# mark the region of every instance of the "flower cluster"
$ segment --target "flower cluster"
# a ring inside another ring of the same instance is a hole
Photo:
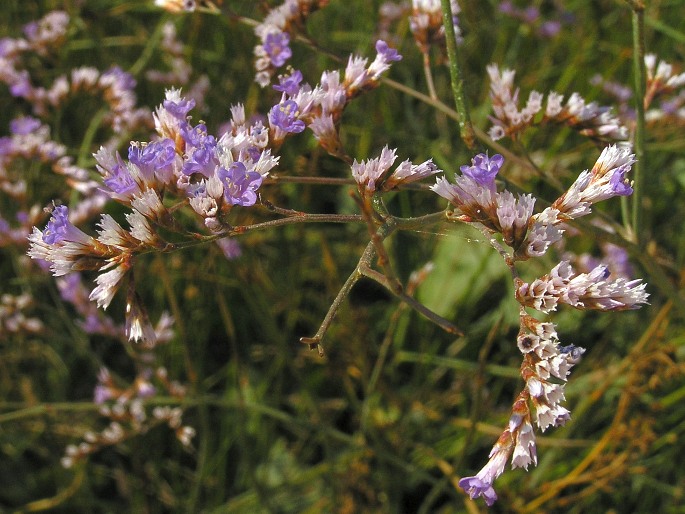
[[[605,311],[635,309],[646,303],[648,295],[645,291],[645,285],[640,279],[630,280],[620,277],[615,280],[609,280],[610,273],[606,265],[599,265],[588,273],[576,273],[567,261],[562,261],[553,268],[550,273],[529,283],[519,282],[516,292],[517,300],[523,305],[547,313],[555,311],[560,303],[566,304],[579,309],[591,309]]]
[[[348,103],[361,94],[378,86],[381,75],[390,68],[391,63],[402,59],[401,55],[384,41],[378,40],[375,46],[377,55],[369,65],[368,59],[358,56],[350,55],[342,78],[339,70],[326,71],[322,73],[320,83],[313,88],[308,83],[302,83],[303,77],[299,70],[293,70],[290,74],[279,76],[279,84],[272,86],[282,93],[280,101],[269,111],[269,136],[272,145],[277,149],[290,134],[302,132],[306,127],[310,128],[321,146],[333,155],[339,155],[341,148],[338,127],[342,114]]]
[[[682,88],[685,84],[685,73],[674,74],[673,66],[665,61],[661,60],[654,54],[647,54],[644,59],[647,78],[647,89],[644,102],[646,107],[650,106],[654,99],[670,94]]]
[[[659,58],[654,54],[647,54],[644,59],[646,72],[646,90],[644,99],[645,119],[649,124],[660,123],[670,120],[682,123],[685,117],[685,72],[675,74],[673,65]],[[590,79],[592,84],[601,87],[603,91],[615,99],[618,104],[617,111],[626,125],[631,126],[635,124],[635,110],[629,103],[632,97],[632,89],[626,85],[613,81],[603,79],[599,74]]]
[[[578,362],[585,350],[574,345],[560,346],[554,324],[539,321],[525,313],[525,307],[545,313],[554,312],[559,304],[566,304],[578,309],[617,311],[638,308],[647,302],[648,295],[641,280],[629,280],[623,276],[611,277],[607,265],[599,265],[587,273],[575,273],[568,261],[562,261],[548,274],[529,283],[518,278],[514,262],[543,255],[551,245],[561,240],[564,229],[559,227],[565,221],[589,214],[594,203],[613,197],[631,194],[632,190],[626,176],[635,160],[629,148],[612,146],[604,149],[592,169],[583,171],[572,185],[549,207],[534,215],[535,198],[527,193],[516,198],[507,190],[497,191],[496,177],[505,162],[501,155],[477,154],[470,164],[461,166],[461,173],[452,184],[442,176],[431,189],[451,203],[458,211],[459,215],[449,215],[450,219],[475,224],[489,234],[500,234],[503,242],[513,250],[510,255],[493,239],[493,245],[498,248],[512,271],[517,299],[521,306],[520,325],[517,346],[523,356],[521,375],[526,385],[514,403],[509,423],[491,451],[489,461],[477,475],[461,479],[459,484],[472,498],[483,497],[489,506],[498,498],[492,485],[511,457],[512,468],[538,464],[530,404],[535,408],[534,422],[540,430],[564,424],[570,417],[569,411],[560,404],[564,399],[563,385],[573,365]],[[387,170],[395,154],[387,154],[369,167],[373,170]],[[359,174],[368,184],[377,176],[367,172],[366,176]]]
[[[133,91],[136,83],[131,75],[115,66],[104,72],[85,66],[73,69],[70,73],[58,76],[49,87],[34,84],[34,80],[27,67],[33,55],[43,60],[55,53],[65,41],[70,22],[68,14],[62,11],[53,11],[37,21],[27,24],[24,28],[25,38],[3,38],[0,42],[0,81],[7,85],[11,94],[28,102],[32,107],[34,116],[44,117],[53,109],[57,109],[69,99],[80,93],[99,95],[108,106],[107,114],[102,121],[111,127],[115,134],[123,134],[142,124],[144,120],[149,119],[149,110],[136,107],[136,96]]]
[[[538,36],[544,38],[552,38],[558,35],[561,30],[563,24],[569,24],[573,22],[573,16],[568,11],[564,11],[559,8],[557,4],[553,5],[556,14],[555,19],[542,19],[539,8],[533,5],[522,8],[517,7],[511,0],[505,0],[499,3],[498,9],[500,12],[530,27],[533,32]]]
[[[70,274],[58,277],[56,282],[61,298],[73,306],[80,318],[76,323],[86,334],[103,335],[126,342],[128,338],[125,325],[120,325],[98,308],[90,299],[90,292],[84,284],[80,273],[70,273]],[[174,334],[172,327],[174,320],[168,313],[163,312],[154,328],[155,337],[142,346],[147,349],[155,345],[166,343],[170,341]]]
[[[41,162],[49,165],[54,173],[65,177],[69,186],[84,196],[73,216],[78,221],[90,218],[94,212],[100,212],[106,200],[106,196],[100,190],[100,183],[92,179],[87,170],[75,165],[72,157],[67,155],[65,146],[50,139],[50,128],[38,119],[28,116],[13,119],[10,123],[10,136],[0,138],[0,189],[20,205],[24,205],[28,201],[26,197],[27,183],[24,175],[20,173],[12,173],[12,169],[20,169],[19,162]],[[30,232],[30,223],[22,223],[21,232],[25,234],[24,239]],[[35,222],[35,216],[27,216],[23,214],[23,219]]]
[[[442,172],[430,159],[418,165],[414,165],[408,160],[402,161],[391,174],[390,169],[396,159],[396,149],[390,150],[386,145],[381,152],[379,157],[360,162],[354,161],[351,167],[353,177],[359,186],[361,192],[389,191],[403,184],[411,183]]]
[[[164,208],[156,199],[163,190],[188,199],[191,206],[203,219],[206,226],[218,232],[223,225],[222,216],[226,215],[234,205],[251,206],[256,202],[256,192],[265,176],[278,163],[278,158],[271,155],[268,136],[260,122],[247,126],[242,106],[234,107],[231,130],[218,139],[209,133],[204,123],[193,125],[186,117],[194,105],[194,100],[181,97],[179,90],[168,90],[165,102],[155,111],[155,123],[160,139],[149,143],[133,143],[129,149],[127,162],[103,149],[96,156],[98,167],[113,197],[126,202],[147,204],[144,208],[151,218],[160,219],[165,217]]]
[[[517,339],[517,345],[523,356],[521,375],[526,385],[514,402],[508,424],[491,450],[488,463],[474,476],[464,477],[459,481],[459,485],[472,499],[483,497],[488,506],[492,506],[498,498],[493,486],[494,481],[504,472],[507,463],[511,458],[511,467],[528,469],[529,465],[537,466],[537,453],[535,433],[533,423],[543,432],[551,426],[560,426],[570,419],[570,412],[559,403],[564,400],[564,385],[573,366],[578,363],[585,350],[574,345],[560,346],[554,324],[541,322],[530,316],[524,314],[521,318],[521,329]],[[531,404],[535,412],[534,417],[531,411]]]
[[[25,293],[19,295],[3,294],[0,298],[0,339],[4,338],[7,334],[35,334],[43,331],[44,325],[40,319],[33,317],[27,316],[26,312],[33,306],[34,302],[30,294]]]
[[[109,305],[121,282],[131,267],[132,256],[136,249],[146,246],[150,243],[157,244],[147,221],[137,210],[128,217],[132,228],[131,232],[126,231],[108,215],[102,215],[100,235],[97,239],[86,234],[75,226],[68,218],[68,207],[60,205],[54,208],[51,218],[44,231],[35,228],[29,238],[30,244],[28,255],[35,259],[40,259],[51,263],[51,270],[55,276],[62,276],[74,271],[95,270],[99,271],[110,270],[99,275],[96,280],[97,286],[90,294],[90,300],[96,301],[99,307],[106,309]],[[134,238],[133,232],[144,239]]]
[[[440,0],[412,0],[412,9],[409,17],[410,29],[414,37],[416,43],[422,53],[427,54],[432,46],[438,44],[441,48],[444,46],[445,32],[443,21],[443,14]],[[450,0],[453,17],[453,23],[457,42],[461,42],[461,32],[458,24],[458,20],[457,16],[460,12],[460,8],[456,0]]]
[[[515,71],[506,69],[502,70],[495,64],[487,65],[487,71],[491,81],[490,94],[493,106],[492,126],[488,132],[493,141],[506,137],[517,138],[529,127],[549,123],[563,124],[594,140],[622,142],[628,140],[628,129],[611,111],[609,107],[601,107],[594,102],[588,103],[577,93],[573,93],[563,104],[563,95],[553,92],[548,93],[544,110],[543,105],[544,95],[536,91],[531,91],[524,107],[519,110],[519,90],[514,88]]]
[[[530,194],[521,195],[517,198],[507,190],[497,192],[495,178],[503,163],[503,158],[499,154],[489,157],[484,154],[477,155],[470,166],[461,166],[462,175],[456,177],[454,185],[442,176],[432,188],[436,193],[450,201],[460,212],[459,221],[477,222],[490,231],[502,234],[504,242],[514,250],[514,258],[520,260],[542,256],[550,246],[561,239],[564,230],[559,226],[565,221],[589,214],[594,203],[617,196],[624,196],[633,193],[626,176],[635,160],[627,147],[610,146],[604,149],[592,169],[583,171],[572,185],[549,207],[537,214],[533,215],[535,200]]]
[[[346,104],[360,92],[377,86],[380,75],[389,68],[391,62],[401,58],[395,51],[379,40],[376,59],[367,67],[367,59],[351,57],[341,85],[337,71],[324,73],[321,86],[300,85],[301,75],[298,71],[282,79],[276,88],[282,91],[282,100],[269,112],[269,130],[259,120],[248,125],[243,106],[239,104],[231,109],[232,119],[227,131],[219,138],[209,133],[205,123],[193,124],[188,115],[196,103],[175,89],[167,91],[165,100],[155,111],[153,119],[158,138],[148,143],[131,142],[127,160],[103,147],[95,155],[98,170],[102,176],[107,196],[133,208],[126,217],[131,229],[125,230],[109,215],[101,216],[99,236],[94,238],[77,229],[65,205],[56,207],[45,231],[34,228],[30,238],[30,257],[49,261],[53,274],[61,276],[73,271],[93,270],[101,272],[89,297],[106,309],[131,268],[134,255],[151,249],[162,250],[172,247],[158,233],[158,226],[178,233],[179,229],[172,213],[164,204],[163,199],[174,197],[187,202],[210,231],[220,234],[230,228],[226,218],[235,206],[249,207],[257,203],[257,192],[265,177],[278,164],[278,158],[272,154],[289,134],[301,132],[307,122],[324,146],[337,145],[338,137],[333,120],[339,118]],[[127,298],[127,334],[130,339],[155,341],[155,334],[131,285]],[[397,178],[406,181],[407,177],[423,171],[414,169],[407,163]]]
[[[292,56],[290,45],[291,34],[302,28],[307,17],[312,12],[327,5],[328,0],[285,0],[284,3],[272,9],[261,23],[255,27],[255,33],[262,42],[254,48],[256,73],[255,80],[260,86],[265,87],[269,84],[276,70],[284,65]]]
[[[326,5],[328,0],[286,0],[256,26],[255,81],[263,87],[270,85],[281,95],[265,116],[248,117],[242,104],[232,105],[230,120],[219,133],[189,115],[200,103],[206,80],[196,82],[198,96],[170,88],[155,112],[136,108],[133,76],[115,67],[103,72],[91,67],[79,67],[42,88],[24,68],[29,53],[46,58],[63,43],[70,22],[66,13],[56,12],[24,28],[25,38],[0,40],[0,77],[13,95],[29,102],[35,116],[45,116],[75,94],[101,94],[107,103],[107,128],[116,135],[93,155],[101,181],[92,180],[89,172],[75,165],[64,146],[50,140],[50,129],[35,117],[13,119],[10,137],[0,138],[0,189],[25,208],[11,223],[0,217],[0,246],[28,238],[28,255],[56,275],[61,298],[75,308],[78,324],[85,332],[141,344],[126,346],[138,370],[132,383],[125,383],[103,366],[94,391],[94,401],[109,423],[103,431],[85,433],[83,443],[68,446],[62,464],[68,468],[103,447],[120,442],[166,423],[184,445],[189,446],[195,429],[182,423],[182,408],[149,407],[159,391],[177,403],[185,397],[185,387],[169,379],[165,368],[153,363],[155,345],[172,339],[172,318],[165,313],[154,327],[137,291],[133,269],[139,254],[170,251],[215,241],[229,260],[241,252],[229,235],[301,221],[366,222],[371,239],[315,336],[301,340],[316,349],[341,301],[360,277],[371,278],[452,334],[460,330],[410,296],[429,267],[412,276],[406,288],[393,271],[383,242],[392,232],[437,221],[442,212],[405,220],[389,215],[380,195],[442,172],[431,158],[417,165],[407,159],[396,165],[398,150],[385,146],[377,156],[357,161],[343,151],[339,130],[345,108],[354,98],[379,86],[382,74],[403,57],[383,39],[376,40],[374,59],[350,54],[344,70],[325,70],[313,87],[305,82],[302,71],[290,68],[273,80],[294,54],[289,44],[301,33],[309,13]],[[506,164],[503,155],[480,153],[462,167],[453,181],[441,176],[430,189],[450,202],[447,219],[472,224],[485,234],[511,271],[520,313],[516,345],[522,356],[521,375],[524,385],[514,402],[507,424],[491,451],[489,461],[479,472],[458,482],[471,498],[483,497],[489,506],[498,498],[493,484],[510,461],[513,468],[537,465],[536,431],[566,424],[571,414],[565,406],[565,383],[586,349],[560,343],[555,324],[529,316],[527,308],[549,315],[563,304],[579,309],[618,311],[638,308],[649,300],[645,285],[598,263],[577,272],[565,257],[545,275],[527,282],[519,278],[518,262],[542,256],[564,237],[566,222],[590,214],[594,203],[634,192],[627,176],[635,160],[627,143],[628,125],[608,110],[573,93],[565,102],[561,94],[532,91],[521,108],[512,71],[489,65],[494,116],[491,138],[518,137],[529,127],[545,123],[564,124],[597,141],[620,141],[622,145],[605,147],[593,167],[584,171],[549,207],[535,213],[536,197],[502,189],[497,177]],[[261,197],[263,185],[280,161],[279,152],[287,139],[310,129],[321,147],[350,166],[361,215],[311,214],[279,207]],[[46,226],[26,234],[26,227],[46,222],[38,206],[26,207],[28,184],[10,171],[19,158],[50,164],[83,199],[53,204]],[[402,11],[409,14],[409,27],[423,56],[431,97],[437,98],[430,74],[430,49],[437,44],[442,48],[446,33],[440,0],[414,0]],[[148,81],[189,85],[192,70],[172,23],[164,26],[161,45],[172,71],[147,70]],[[41,323],[23,314],[29,299],[4,295],[0,305],[0,325],[8,331],[41,331]],[[674,75],[671,66],[647,58],[649,99],[674,92],[685,84],[685,75]],[[502,1],[499,11],[539,27],[540,35],[553,36],[560,24],[540,24],[536,8],[522,10]],[[121,203],[126,210],[124,225],[108,214],[101,215],[93,236],[77,227],[111,200]],[[207,0],[155,0],[156,5],[177,13],[216,7]],[[284,218],[237,226],[236,214],[259,205]],[[147,141],[132,141],[121,153],[115,149],[132,128],[147,124],[156,133]],[[125,323],[119,324],[104,313],[120,290],[125,290]],[[451,0],[455,33],[460,41],[457,1]],[[85,287],[80,272],[93,272],[94,288]],[[385,5],[388,19],[398,16],[402,7]]]
[[[151,416],[147,413],[144,402],[157,394],[158,388],[164,390],[166,394],[182,401],[186,393],[185,388],[178,383],[168,379],[166,369],[161,367],[154,371],[145,367],[128,387],[119,387],[107,368],[101,368],[94,394],[94,402],[100,406],[99,411],[101,415],[109,419],[109,424],[100,432],[89,431],[84,434],[83,441],[77,445],[72,444],[66,447],[64,456],[61,460],[62,467],[69,468],[104,447],[114,445],[148,431],[155,426],[165,423],[173,430],[178,440],[185,446],[189,446],[195,434],[195,429],[182,423],[183,410],[179,407],[156,407],[152,409]],[[153,379],[157,386],[153,385]]]
[[[156,110],[154,119],[160,139],[147,143],[131,143],[127,161],[102,147],[94,156],[110,197],[131,207],[133,211],[126,216],[130,229],[126,230],[109,215],[101,215],[98,237],[91,237],[76,227],[67,207],[62,205],[55,207],[45,231],[34,228],[30,238],[29,256],[49,262],[56,277],[75,271],[93,270],[100,272],[89,298],[105,310],[131,268],[136,254],[153,249],[162,250],[171,246],[158,235],[157,226],[179,231],[173,216],[162,201],[167,195],[185,199],[209,229],[217,232],[226,227],[224,218],[235,205],[250,206],[257,202],[256,192],[265,176],[278,162],[268,147],[268,134],[260,124],[246,126],[244,112],[240,106],[233,109],[234,117],[231,130],[218,139],[208,133],[203,122],[193,126],[187,117],[195,102],[181,96],[179,90],[169,90],[164,103]],[[131,277],[127,298],[126,333],[129,339],[155,342],[156,334],[134,289]]]

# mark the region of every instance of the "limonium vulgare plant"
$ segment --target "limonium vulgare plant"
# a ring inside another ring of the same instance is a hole
[[[93,395],[109,425],[104,430],[84,433],[82,443],[68,446],[61,463],[69,469],[104,447],[115,445],[164,423],[185,447],[191,448],[196,429],[182,421],[188,388],[171,377],[155,351],[174,338],[173,319],[165,314],[153,325],[139,287],[138,261],[147,254],[183,255],[184,250],[217,245],[229,260],[240,254],[240,236],[300,224],[323,230],[327,223],[365,226],[368,241],[314,334],[302,334],[300,341],[320,355],[339,342],[325,336],[359,281],[368,279],[450,335],[463,336],[464,329],[415,298],[411,281],[403,281],[387,245],[392,235],[430,230],[437,225],[463,224],[475,229],[500,257],[511,278],[506,294],[518,303],[518,333],[509,343],[520,352],[522,385],[513,397],[510,414],[482,469],[467,477],[468,470],[456,469],[458,487],[472,499],[480,498],[490,507],[497,501],[496,480],[508,466],[527,469],[538,464],[537,433],[567,424],[572,414],[564,404],[566,383],[587,350],[559,331],[553,313],[563,309],[618,311],[638,309],[649,301],[645,283],[628,272],[617,272],[615,263],[579,259],[555,250],[566,246],[568,236],[583,237],[582,224],[600,202],[624,202],[625,228],[601,219],[610,232],[639,241],[639,226],[625,199],[639,192],[634,173],[642,153],[635,116],[584,99],[579,93],[532,92],[522,107],[512,71],[493,63],[483,67],[483,79],[490,78],[491,125],[487,134],[472,126],[459,65],[464,30],[459,27],[457,2],[417,1],[398,10],[395,20],[405,15],[422,60],[429,102],[440,102],[432,74],[431,49],[450,69],[456,108],[454,130],[458,129],[470,158],[438,166],[437,159],[414,159],[412,144],[378,147],[371,157],[350,155],[346,147],[344,112],[353,102],[392,81],[385,76],[404,61],[391,38],[373,40],[374,54],[349,54],[340,66],[317,73],[289,65],[296,52],[310,45],[305,24],[314,11],[325,16],[329,1],[288,0],[271,8],[260,23],[240,18],[219,3],[157,0],[153,3],[177,16],[228,15],[254,25],[253,76],[261,94],[274,100],[262,113],[247,108],[255,103],[242,98],[228,98],[229,122],[213,132],[199,114],[205,81],[195,89],[183,75],[148,75],[170,85],[154,111],[136,107],[131,77],[118,68],[103,73],[86,68],[48,89],[35,86],[21,67],[21,53],[41,50],[38,42],[62,40],[70,20],[60,11],[25,28],[26,39],[4,40],[2,77],[13,95],[30,103],[34,112],[13,122],[10,137],[2,139],[3,189],[21,204],[28,203],[20,183],[5,171],[15,158],[33,158],[49,164],[81,196],[33,207],[1,231],[4,244],[28,244],[26,254],[57,277],[61,298],[74,307],[86,332],[120,339],[137,366],[133,382],[124,385],[102,366]],[[590,141],[587,169],[568,170],[574,175],[552,198],[539,198],[514,186],[506,171],[521,160],[495,141],[521,142],[527,132],[541,126],[573,131]],[[283,165],[294,137],[305,137],[347,168],[347,177],[312,176],[310,184],[351,186],[355,212],[305,212],[277,204],[274,189],[287,182],[289,168]],[[93,153],[94,167],[76,165],[40,121],[45,112],[73,90],[101,91],[111,105],[109,121],[114,136]],[[388,199],[400,193],[432,196],[447,208],[410,218],[396,214]],[[655,68],[656,57],[638,57],[647,67],[650,98],[675,92],[684,83],[669,69]],[[123,325],[109,316],[116,295],[124,296]],[[156,394],[176,399],[178,407],[159,406],[146,410]],[[14,325],[28,331],[40,330],[41,321],[29,317]],[[147,137],[121,144],[134,128],[152,129]],[[176,60],[183,53],[174,49],[174,30],[167,28],[165,42]],[[526,14],[503,2],[502,12],[519,19]],[[255,209],[270,215],[271,220],[250,222]],[[554,37],[554,29],[539,27],[541,37]],[[86,219],[97,219],[95,231],[84,228]],[[544,268],[547,272],[537,277],[531,270]],[[25,305],[8,297],[6,304]],[[118,211],[103,212],[116,203]]]

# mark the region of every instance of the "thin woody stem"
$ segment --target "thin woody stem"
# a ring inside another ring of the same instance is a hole
[[[377,230],[374,218],[386,213],[376,213],[372,206],[372,200],[365,196],[360,199],[355,197],[358,202],[364,218],[366,222],[370,237],[377,257],[377,261],[392,288],[393,292],[398,293],[402,290],[402,286],[400,282],[397,278],[391,265],[389,256],[383,244],[384,239],[388,237],[396,228],[393,217],[387,217],[382,225]]]
[[[300,342],[309,345],[310,350],[317,349],[319,356],[324,356],[324,351],[321,342],[343,301],[349,294],[351,290],[358,280],[363,276],[359,269],[358,265],[349,276],[339,291],[327,312],[319,328],[313,337],[301,337]],[[370,242],[366,249],[373,248]]]
[[[444,211],[415,218],[400,219],[389,216],[374,234],[378,240],[373,239],[368,243],[355,268],[344,283],[327,312],[319,328],[313,337],[300,337],[301,343],[309,345],[310,349],[317,349],[320,356],[324,353],[321,342],[334,318],[342,302],[349,294],[354,285],[364,276],[377,282],[406,304],[449,333],[463,335],[462,331],[454,324],[432,311],[409,295],[404,292],[401,283],[396,279],[372,269],[372,261],[375,256],[378,242],[382,245],[382,241],[396,231],[403,229],[409,229],[419,226],[423,226],[444,220]]]
[[[431,310],[407,294],[402,291],[395,291],[390,281],[385,275],[367,267],[362,267],[360,271],[363,275],[375,281],[384,287],[413,309],[449,333],[461,336],[465,334],[455,325],[441,316]]]
[[[423,62],[424,74],[426,78],[426,82],[429,94],[431,99],[436,100],[438,99],[434,84],[432,73],[430,65],[430,57],[428,51],[423,53]]]

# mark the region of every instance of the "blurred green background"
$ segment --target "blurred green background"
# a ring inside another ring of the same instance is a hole
[[[506,267],[479,232],[446,223],[421,230],[398,233],[386,243],[402,281],[430,260],[436,266],[417,290],[418,299],[465,330],[457,339],[411,311],[373,282],[360,281],[343,305],[325,339],[323,359],[298,341],[313,334],[369,239],[364,226],[301,224],[241,236],[242,256],[229,262],[214,244],[169,255],[148,255],[137,260],[136,283],[154,321],[166,310],[175,317],[175,338],[155,351],[158,362],[187,387],[183,420],[198,431],[190,449],[185,448],[162,425],[97,453],[70,470],[59,465],[66,446],[107,425],[91,401],[99,368],[105,365],[122,384],[136,376],[130,349],[114,338],[88,335],[78,326],[73,308],[61,300],[53,278],[28,262],[22,244],[0,247],[0,292],[33,296],[29,314],[43,321],[44,330],[38,334],[0,333],[0,512],[49,512],[364,513],[485,512],[484,504],[471,502],[455,485],[459,478],[477,472],[509,417],[511,404],[522,386],[517,348],[518,310]],[[571,422],[538,436],[539,465],[528,472],[508,470],[494,485],[500,497],[492,512],[684,513],[685,472],[682,463],[685,408],[683,305],[667,295],[681,287],[685,252],[685,140],[682,122],[649,125],[645,163],[643,260],[634,260],[635,275],[647,281],[651,304],[638,311],[609,314],[563,310],[553,315],[562,343],[588,348],[566,387]],[[145,79],[147,69],[169,70],[170,60],[159,48],[163,23],[173,21],[192,69],[191,82],[205,74],[210,80],[204,107],[193,112],[214,134],[230,117],[230,105],[244,102],[248,113],[266,113],[280,96],[253,83],[254,30],[231,14],[261,21],[270,2],[223,1],[223,14],[169,15],[145,1],[3,1],[0,35],[20,38],[22,26],[55,8],[71,14],[69,38],[57,54],[25,62],[36,83],[46,84],[77,66],[93,66],[103,71],[114,64],[135,74],[138,104],[152,109],[162,101],[165,87]],[[631,10],[621,1],[514,2],[520,7],[536,5],[544,17],[564,21],[556,38],[540,38],[533,26],[503,15],[495,1],[461,0],[463,74],[475,126],[487,130],[489,113],[487,63],[514,68],[523,99],[531,89],[581,94],[604,105],[614,101],[589,82],[594,75],[629,85],[631,78]],[[460,140],[455,122],[430,104],[384,84],[354,101],[344,113],[342,135],[348,153],[358,159],[376,156],[385,144],[398,148],[398,157],[418,163],[431,157],[450,176],[473,157]],[[350,52],[372,57],[379,32],[379,1],[333,1],[312,15],[306,25],[307,41],[294,42],[292,64],[314,85],[323,70],[342,68]],[[558,197],[555,181],[568,186],[579,172],[592,166],[602,149],[566,128],[549,127],[501,144],[544,169],[554,182],[511,163],[504,178],[548,202]],[[92,123],[105,104],[96,96],[80,95],[42,117],[71,156],[94,171],[91,155],[112,133]],[[685,25],[682,0],[648,2],[646,13],[646,48],[682,71],[685,67]],[[357,212],[347,186],[280,184],[262,187],[263,195],[278,206],[314,213]],[[285,176],[349,177],[349,167],[324,153],[307,131],[287,141],[276,173]],[[390,41],[404,57],[387,75],[407,87],[426,94],[423,62],[404,17],[389,26]],[[8,171],[28,180],[31,205],[79,199],[59,175],[29,159]],[[396,192],[387,200],[391,212],[406,217],[439,211],[445,204],[431,192]],[[10,120],[32,110],[0,83],[0,134],[7,135]],[[449,72],[434,48],[433,71],[438,97],[450,106]],[[598,253],[594,235],[582,233],[567,243],[567,251]],[[523,268],[528,280],[546,273],[559,259],[558,252]],[[595,215],[619,219],[619,200],[598,206]],[[6,218],[21,207],[0,192],[0,213]],[[123,320],[124,301],[120,293],[107,311],[118,323]],[[267,213],[254,208],[241,216],[242,224],[268,219]],[[149,140],[151,130],[142,128],[123,139],[122,153],[130,140]],[[106,211],[122,217],[123,208],[108,204]],[[155,398],[148,405],[175,403],[171,398]]]

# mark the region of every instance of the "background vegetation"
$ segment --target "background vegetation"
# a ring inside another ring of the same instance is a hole
[[[59,465],[66,446],[107,425],[92,400],[99,368],[106,365],[118,380],[131,381],[136,373],[126,346],[114,338],[87,335],[76,322],[78,314],[61,300],[53,278],[28,262],[22,244],[0,247],[0,289],[3,294],[30,294],[33,302],[27,312],[45,325],[40,333],[0,332],[0,512],[234,512],[239,513],[476,512],[486,507],[467,498],[455,482],[479,469],[509,416],[511,403],[519,389],[518,312],[505,265],[477,231],[446,223],[425,231],[402,232],[389,241],[389,250],[403,281],[430,260],[435,267],[415,292],[420,300],[464,329],[466,336],[455,338],[414,313],[372,282],[361,281],[341,308],[325,340],[323,359],[298,341],[313,334],[368,240],[365,226],[299,224],[241,236],[242,256],[229,261],[214,244],[164,256],[147,256],[138,263],[137,285],[155,321],[167,309],[175,317],[175,337],[155,352],[171,376],[187,385],[183,421],[198,431],[189,450],[163,425],[99,452],[69,470]],[[685,255],[685,141],[682,122],[649,125],[646,145],[642,258],[633,260],[634,274],[649,283],[650,305],[638,311],[604,314],[563,310],[555,316],[562,342],[588,348],[566,388],[572,422],[539,436],[539,467],[507,472],[496,482],[500,498],[493,512],[683,512],[685,408],[683,302],[668,295],[681,288]],[[4,1],[0,18],[1,34],[19,38],[22,26],[53,9],[65,9],[72,16],[68,41],[57,55],[28,63],[37,82],[46,83],[75,66],[118,66],[135,74],[138,105],[154,108],[163,98],[164,86],[147,81],[144,71],[171,65],[159,47],[162,24],[173,20],[192,71],[191,82],[204,74],[210,79],[203,110],[194,112],[213,132],[230,117],[229,106],[244,101],[248,112],[266,112],[279,99],[276,92],[260,89],[253,81],[254,30],[229,12],[261,21],[268,3],[224,0],[223,15],[199,14],[171,16],[143,1]],[[530,90],[580,93],[605,105],[613,101],[589,81],[594,75],[631,85],[631,8],[618,1],[533,2],[545,16],[564,21],[557,37],[540,38],[534,26],[503,15],[495,1],[460,1],[465,84],[475,126],[487,130],[490,110],[486,64],[515,68],[524,99]],[[345,112],[342,131],[347,152],[359,159],[375,156],[385,144],[398,148],[399,158],[420,162],[431,157],[450,175],[473,156],[460,140],[455,121],[431,104],[386,84],[354,101]],[[324,69],[340,68],[351,52],[370,56],[379,31],[379,1],[333,1],[307,20],[308,42],[294,42],[292,63],[314,84]],[[555,182],[568,186],[579,172],[592,166],[602,148],[565,128],[532,130],[518,142],[500,141],[515,154],[534,161],[547,175],[538,177],[513,162],[505,179],[549,202],[558,196]],[[45,116],[53,139],[67,146],[69,154],[94,171],[91,154],[112,134],[90,123],[105,106],[100,98],[81,95]],[[685,24],[681,0],[649,2],[646,12],[646,48],[682,71],[685,66]],[[309,212],[356,212],[347,186],[276,184],[263,187],[263,194],[277,205]],[[324,153],[305,132],[284,146],[277,175],[349,177],[349,167]],[[404,17],[390,27],[391,41],[405,58],[390,70],[390,79],[425,94],[423,63]],[[75,200],[64,179],[29,159],[19,171],[27,178],[33,203],[45,206],[53,199]],[[427,191],[404,191],[391,197],[389,209],[405,217],[441,210],[445,203]],[[0,132],[7,134],[10,120],[31,110],[0,83]],[[450,106],[449,72],[434,50],[433,73],[439,98]],[[597,240],[584,227],[566,250],[598,254]],[[558,262],[558,254],[530,266],[530,276],[540,276]],[[601,216],[619,217],[620,201],[600,205]],[[107,313],[120,323],[124,305],[118,296]],[[245,223],[269,218],[268,211],[256,209],[245,214]],[[122,141],[149,139],[150,128],[141,127]],[[17,206],[0,194],[0,208],[6,219]],[[149,406],[175,403],[172,398],[154,397]],[[121,217],[122,209],[108,204],[107,211]]]

